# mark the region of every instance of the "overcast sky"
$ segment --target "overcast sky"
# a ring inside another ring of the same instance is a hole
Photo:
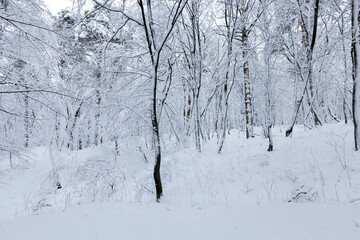
[[[44,0],[45,4],[47,5],[49,9],[52,13],[54,15],[55,15],[61,10],[67,7],[71,7],[72,5],[72,0]]]

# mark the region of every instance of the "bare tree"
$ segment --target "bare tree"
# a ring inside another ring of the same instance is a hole
[[[183,17],[182,25],[185,31],[187,40],[179,39],[181,43],[184,54],[185,62],[185,66],[190,77],[191,81],[187,81],[185,77],[183,77],[184,101],[184,117],[186,133],[190,135],[190,127],[189,123],[191,116],[194,121],[194,126],[196,149],[201,152],[200,120],[199,100],[203,67],[202,64],[202,48],[200,30],[200,14],[201,0],[193,0],[187,4],[187,15],[189,16],[190,24],[187,24]]]
[[[316,0],[315,2],[313,18],[313,25],[312,30],[311,41],[306,50],[307,54],[306,53],[306,58],[307,72],[305,76],[306,76],[304,82],[304,87],[300,99],[297,101],[295,109],[290,126],[286,131],[286,137],[290,135],[292,133],[299,111],[300,107],[302,104],[305,95],[307,90],[308,84],[311,78],[311,73],[313,57],[313,54],[316,41],[317,27],[318,18],[319,6],[319,0]],[[309,34],[310,29],[304,29],[305,33],[306,33],[307,39],[311,39]],[[304,20],[301,21],[304,22]]]
[[[233,54],[233,44],[237,27],[239,6],[239,0],[225,0],[225,12],[224,19],[225,17],[226,35],[226,41],[227,47],[226,52],[225,75],[223,86],[222,98],[219,100],[222,100],[221,107],[222,111],[222,121],[221,119],[222,127],[222,131],[220,137],[220,141],[218,151],[218,153],[221,153],[225,139],[227,130],[228,113],[229,103],[229,97],[231,93],[232,88],[234,84],[235,72],[231,70],[231,67],[236,68],[236,61]],[[229,80],[232,79],[231,85]],[[232,61],[234,63],[232,66]]]
[[[138,5],[140,6],[143,24],[143,28],[146,38],[148,48],[148,52],[150,56],[151,60],[151,79],[152,83],[151,104],[151,121],[154,140],[155,156],[155,163],[153,177],[154,177],[156,192],[156,200],[159,201],[163,193],[160,171],[161,161],[161,147],[160,138],[159,123],[157,113],[157,106],[158,104],[157,99],[158,75],[159,66],[160,60],[160,55],[164,47],[166,42],[170,36],[174,27],[186,4],[188,0],[181,0],[176,3],[175,4],[169,16],[170,22],[169,26],[165,31],[162,37],[158,37],[156,29],[154,24],[152,7],[151,0],[147,0],[146,5],[142,0],[138,0]]]

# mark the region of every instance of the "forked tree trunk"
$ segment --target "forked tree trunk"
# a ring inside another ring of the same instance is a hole
[[[313,26],[312,39],[310,45],[311,46],[307,49],[308,53],[306,54],[307,58],[306,61],[308,65],[307,69],[308,69],[303,89],[301,97],[297,103],[297,105],[294,112],[290,126],[286,131],[285,136],[286,134],[286,137],[290,136],[292,132],[301,106],[306,92],[309,81],[311,77],[311,70],[312,66],[313,52],[316,41],[317,26],[319,7],[319,1],[321,0],[316,0],[315,4],[314,13],[314,19]]]
[[[152,67],[151,72],[152,87],[151,100],[151,121],[155,154],[155,162],[153,175],[155,184],[156,194],[156,201],[159,202],[162,195],[163,191],[160,172],[161,162],[161,152],[160,135],[158,118],[157,113],[157,98],[158,76],[158,69],[160,61],[160,54],[175,25],[185,6],[188,0],[179,0],[174,7],[175,11],[174,14],[170,20],[170,25],[166,32],[164,33],[165,37],[161,41],[157,42],[156,34],[154,27],[152,11],[151,1],[147,0],[147,5],[144,4],[142,0],[138,0],[138,4],[141,10],[142,21],[143,25],[142,25],[146,38],[147,45]],[[145,10],[145,5],[146,7],[147,12]]]
[[[314,91],[314,87],[312,69],[312,65],[307,62],[310,58],[309,54],[310,54],[309,48],[310,44],[309,40],[311,36],[309,34],[310,28],[305,26],[307,26],[307,25],[305,21],[310,18],[310,17],[306,15],[301,12],[301,22],[300,27],[302,34],[302,42],[303,48],[305,51],[305,66],[306,70],[308,73],[308,88],[306,91],[307,97],[307,101],[308,105],[310,108],[309,114],[306,115],[304,120],[306,120],[307,116],[312,115],[315,127],[316,126],[321,125],[321,123],[315,111],[313,102],[315,101],[314,96],[315,96]],[[305,0],[305,4],[310,6],[310,0]],[[300,8],[300,4],[298,1],[299,6]],[[307,93],[310,92],[310,95]],[[308,7],[305,8],[308,9]]]
[[[228,106],[229,95],[230,95],[234,80],[235,70],[233,74],[230,73],[231,69],[231,63],[233,59],[233,42],[234,32],[236,28],[237,23],[238,9],[238,2],[234,7],[232,0],[225,0],[225,19],[227,31],[226,42],[227,40],[227,56],[224,85],[222,95],[222,101],[223,99],[222,108],[223,112],[222,113],[222,120],[221,122],[222,126],[218,151],[218,153],[221,153],[225,139],[227,130]],[[229,89],[229,81],[231,74],[233,79],[233,80],[231,85]],[[235,60],[236,62],[236,57]]]

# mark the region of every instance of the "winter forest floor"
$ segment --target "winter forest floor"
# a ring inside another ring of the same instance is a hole
[[[246,140],[242,132],[233,131],[227,137],[222,155],[217,154],[216,140],[204,143],[203,152],[198,154],[193,147],[164,146],[162,170],[164,193],[161,203],[155,203],[154,189],[152,177],[152,154],[150,150],[139,151],[132,143],[122,146],[119,156],[115,157],[113,146],[105,145],[79,151],[59,151],[46,147],[40,147],[23,154],[22,159],[14,159],[14,168],[10,168],[8,155],[0,155],[0,240],[25,239],[29,240],[134,239],[275,239],[360,240],[360,153],[353,152],[353,126],[341,123],[328,125],[311,130],[298,125],[291,138],[285,138],[284,129],[278,128],[274,129],[275,152],[266,152],[267,140],[261,137],[261,129],[257,129],[259,136]],[[63,187],[57,191],[55,186],[58,180]],[[57,171],[52,171],[52,154]]]

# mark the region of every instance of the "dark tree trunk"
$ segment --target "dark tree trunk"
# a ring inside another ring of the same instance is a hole
[[[269,144],[267,151],[271,152],[272,150],[273,152],[273,141],[271,129],[271,126],[268,126],[267,131],[268,136]]]
[[[353,88],[352,109],[353,113],[354,133],[354,137],[355,151],[358,151],[360,148],[360,131],[359,127],[360,123],[360,101],[359,82],[359,65],[358,67],[359,61],[358,59],[359,55],[359,40],[358,33],[360,23],[359,14],[359,4],[358,0],[352,0],[352,42],[351,49],[352,63],[353,69],[352,67]]]
[[[153,131],[154,138],[155,158],[155,162],[154,171],[153,175],[155,184],[156,192],[156,200],[159,202],[162,195],[163,191],[160,172],[161,160],[161,151],[160,138],[158,122],[157,117],[157,85],[158,81],[157,76],[157,64],[154,68],[153,84],[152,105],[151,119]]]

